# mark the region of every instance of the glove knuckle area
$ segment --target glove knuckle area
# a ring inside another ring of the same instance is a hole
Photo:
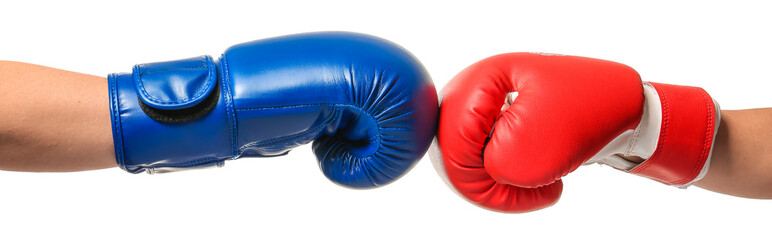
[[[455,191],[464,198],[474,204],[490,210],[511,213],[519,213],[532,211],[548,207],[556,203],[560,197],[563,185],[561,180],[544,186],[533,188],[525,188],[498,182],[491,177],[484,167],[480,167],[462,166],[451,160],[444,162],[444,170],[451,182]]]
[[[486,168],[493,178],[500,182],[517,186],[533,188],[553,183],[565,175],[579,167],[583,162],[600,149],[593,146],[610,141],[596,136],[617,136],[613,134],[598,134],[598,132],[613,132],[623,128],[617,125],[632,125],[639,115],[641,81],[636,71],[626,65],[598,59],[550,54],[510,53],[495,56],[484,61],[490,65],[496,65],[509,75],[519,93],[518,97],[498,118],[484,153]],[[620,122],[613,118],[603,116],[625,116],[629,121]]]
[[[330,180],[345,186],[357,188],[366,188],[382,186],[394,181],[409,171],[427,150],[435,131],[438,107],[436,91],[429,77],[421,65],[414,65],[399,71],[370,71],[352,76],[352,90],[349,95],[351,104],[338,106],[341,110],[340,120],[314,141],[313,148],[323,172]]]
[[[520,176],[511,167],[508,161],[511,160],[506,150],[494,150],[495,152],[504,154],[489,154],[491,143],[485,141],[487,135],[480,124],[475,128],[473,123],[469,122],[455,126],[443,126],[444,122],[439,125],[441,133],[437,140],[441,153],[439,157],[442,162],[439,169],[447,178],[449,185],[468,201],[485,208],[496,211],[517,213],[531,211],[551,206],[559,199],[562,191],[562,182],[558,180],[544,186],[530,187],[512,185],[509,176]],[[458,129],[456,133],[447,129]],[[541,176],[541,174],[535,174],[532,176]]]
[[[389,169],[382,166],[376,155],[379,150],[381,143],[380,125],[368,114],[357,107],[344,105],[335,107],[340,110],[335,122],[327,126],[322,134],[314,140],[312,148],[326,177],[334,182],[348,187],[361,188],[375,187],[379,183],[389,182],[392,177],[390,171],[382,172]]]
[[[258,114],[258,110],[248,108],[300,106],[286,111],[303,120],[295,125],[283,118],[271,117],[274,124],[259,124],[259,116],[249,124],[239,119],[238,129],[241,142],[284,137],[291,132],[292,139],[282,138],[261,148],[271,148],[271,152],[282,153],[298,145],[314,140],[312,146],[324,175],[334,182],[348,187],[365,188],[381,186],[391,182],[408,171],[427,149],[436,126],[437,100],[436,93],[428,73],[414,57],[399,46],[383,39],[367,35],[341,32],[301,34],[240,44],[230,48],[224,55],[228,57],[235,87],[234,93],[236,109],[243,109],[237,116],[241,119],[249,118],[243,112]],[[294,113],[305,109],[308,114],[301,115]],[[276,133],[268,137],[261,137],[267,132]],[[270,116],[289,116],[277,113]],[[293,137],[301,132],[298,138]]]
[[[483,151],[484,161],[484,167],[493,179],[500,183],[528,188],[534,188],[554,183],[560,179],[565,171],[564,167],[569,165],[568,160],[573,151],[569,150],[554,150],[555,146],[567,141],[563,138],[546,135],[550,132],[563,133],[565,131],[555,131],[553,124],[537,124],[542,121],[535,120],[526,114],[519,112],[515,109],[504,113],[496,122],[494,129]],[[566,146],[576,145],[568,142]]]
[[[511,69],[501,66],[499,60],[510,56],[496,56],[479,62],[462,71],[444,89],[440,112],[440,121],[436,146],[441,154],[432,157],[439,158],[438,171],[446,176],[449,184],[458,193],[470,202],[491,210],[506,212],[526,212],[550,206],[557,201],[562,191],[562,182],[558,181],[544,186],[530,188],[514,186],[494,177],[497,172],[500,176],[512,170],[503,166],[511,159],[507,155],[510,151],[504,143],[502,148],[492,150],[497,153],[489,155],[491,143],[489,138],[499,132],[504,135],[512,133],[514,127],[510,124],[504,125],[500,124],[501,110],[507,94],[517,90],[518,83],[511,75]]]

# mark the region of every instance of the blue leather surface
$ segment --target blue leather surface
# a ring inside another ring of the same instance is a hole
[[[276,156],[285,154],[294,147],[314,141],[313,148],[324,174],[336,183],[352,187],[372,187],[387,184],[405,173],[424,155],[434,133],[438,108],[436,91],[426,70],[410,53],[391,42],[367,35],[341,32],[326,32],[292,35],[238,44],[226,50],[216,65],[220,95],[217,105],[210,113],[200,118],[180,123],[162,123],[151,119],[138,107],[140,99],[149,106],[170,109],[182,108],[139,96],[129,73],[109,75],[116,156],[120,165],[131,173],[161,167],[192,167],[216,164],[243,156]],[[156,73],[150,81],[153,87],[148,95],[167,101],[188,102],[205,87],[204,71],[174,68],[196,66],[197,59],[189,59],[135,68],[135,72],[150,69]]]
[[[193,58],[167,62],[143,64],[138,64],[133,71],[133,76],[140,98],[148,105],[155,108],[167,110],[182,109],[194,106],[202,101],[212,92],[217,81],[217,77],[215,74],[215,66],[210,56],[201,56]]]

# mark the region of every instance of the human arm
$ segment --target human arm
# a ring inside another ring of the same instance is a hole
[[[772,141],[772,108],[760,108],[762,109],[726,110],[721,111],[721,121],[716,138],[709,170],[705,177],[695,183],[696,186],[716,192],[735,196],[751,198],[772,198]]]
[[[60,172],[90,170],[108,168],[117,166],[114,155],[109,113],[107,83],[105,78],[26,63],[7,61],[0,61],[0,136],[0,169],[14,171],[49,172]]]

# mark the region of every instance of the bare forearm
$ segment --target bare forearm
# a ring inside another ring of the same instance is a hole
[[[75,171],[105,168],[117,166],[114,159],[109,113],[107,83],[104,78],[30,64],[4,61],[0,61],[0,146],[0,169],[16,171]]]
[[[710,168],[706,176],[694,185],[713,191],[736,196],[754,198],[772,198],[772,107],[762,109],[734,110],[722,110],[721,123],[715,141]]]

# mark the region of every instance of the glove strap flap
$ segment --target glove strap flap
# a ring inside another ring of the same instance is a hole
[[[630,171],[632,173],[638,174],[667,184],[685,187],[698,180],[706,174],[709,164],[712,147],[720,115],[717,105],[709,95],[701,88],[654,83],[650,83],[656,90],[661,102],[662,114],[661,127],[656,149],[651,157]]]
[[[201,56],[192,58],[173,61],[141,64],[135,66],[133,72],[133,78],[140,100],[146,105],[150,107],[162,110],[178,110],[192,107],[204,101],[213,91],[216,86],[217,78],[215,72],[216,68],[211,57],[207,56]]]
[[[235,116],[229,104],[230,98],[227,80],[220,81],[219,76],[223,74],[208,55],[194,58],[165,62],[141,64],[135,66],[132,73],[117,73],[108,76],[111,116],[117,164],[122,168],[133,173],[145,172],[156,173],[211,166],[220,166],[225,160],[232,159],[235,155],[235,135],[232,130]]]

